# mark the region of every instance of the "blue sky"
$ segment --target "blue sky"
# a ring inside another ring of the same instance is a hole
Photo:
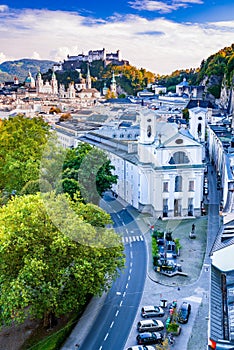
[[[90,0],[50,1],[28,0],[14,1],[9,0],[0,3],[0,62],[24,57],[41,59],[64,60],[68,54],[73,55],[93,49],[101,49],[105,47],[108,52],[114,52],[119,48],[124,59],[128,59],[130,63],[138,67],[143,67],[159,74],[166,74],[178,69],[194,67],[198,67],[201,61],[225,46],[231,45],[234,41],[234,5],[233,0],[170,0],[166,1],[148,0],[136,0],[98,1]]]

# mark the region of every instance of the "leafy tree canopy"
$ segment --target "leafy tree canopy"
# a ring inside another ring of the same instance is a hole
[[[28,181],[38,179],[39,175],[40,161],[44,146],[46,144],[49,133],[49,126],[40,118],[34,118],[30,119],[22,116],[16,116],[3,121],[0,126],[0,190],[4,190],[10,192],[14,190],[18,192],[21,190]]]
[[[111,189],[113,183],[117,183],[117,176],[112,174],[114,168],[111,163],[106,154],[101,150],[86,143],[80,143],[77,148],[69,150],[66,155],[63,165],[62,184],[63,191],[69,193],[72,199],[77,191],[80,193],[84,200],[97,204],[99,201],[104,191]]]
[[[138,69],[134,66],[128,65],[119,66],[111,64],[104,66],[103,61],[93,61],[90,65],[90,72],[92,79],[92,85],[99,90],[103,88],[103,81],[107,82],[107,86],[110,86],[113,70],[115,75],[116,79],[117,86],[120,86],[126,93],[130,95],[134,95],[140,90],[146,88],[148,83],[154,82],[155,78],[155,74],[143,68]],[[73,69],[68,71],[60,72],[56,72],[56,75],[59,82],[67,85],[71,81],[78,82],[79,78],[79,73]],[[86,77],[87,73],[87,64],[83,63],[80,68],[83,76]],[[44,78],[50,79],[51,71],[48,77],[48,73],[42,76]]]
[[[7,325],[13,322],[21,322],[27,317],[44,319],[45,324],[51,319],[52,315],[56,317],[80,308],[84,305],[89,295],[97,295],[110,286],[112,279],[117,277],[119,269],[123,268],[124,263],[123,254],[123,246],[114,230],[103,227],[110,219],[100,209],[92,205],[86,207],[78,202],[72,204],[65,194],[56,196],[52,193],[41,196],[40,194],[16,197],[0,209],[0,259],[1,263],[0,278],[0,302],[1,308],[0,319],[2,325]],[[99,228],[95,227],[96,223],[100,223]]]

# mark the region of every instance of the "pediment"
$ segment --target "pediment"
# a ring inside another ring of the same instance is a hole
[[[163,146],[168,148],[173,147],[181,148],[188,147],[192,147],[196,146],[201,147],[201,144],[191,137],[180,133],[178,133],[172,137],[164,142]]]

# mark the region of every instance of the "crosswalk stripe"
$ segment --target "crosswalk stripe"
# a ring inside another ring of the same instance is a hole
[[[122,237],[122,243],[128,243],[135,242],[144,241],[144,237],[141,235],[139,236],[128,236]]]

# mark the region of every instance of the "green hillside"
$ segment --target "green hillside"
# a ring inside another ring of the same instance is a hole
[[[135,95],[138,91],[143,89],[147,87],[147,84],[155,81],[155,74],[144,69],[145,68],[137,69],[136,67],[129,65],[118,66],[110,64],[105,67],[103,61],[95,61],[90,64],[90,72],[92,79],[92,86],[98,90],[102,89],[105,82],[107,87],[109,87],[111,82],[112,76],[112,72],[114,72],[115,77],[117,85],[122,90],[124,94],[131,95]],[[71,70],[67,71],[57,71],[56,74],[58,81],[66,85],[72,81],[77,82],[79,78],[79,73],[75,70]],[[86,78],[87,70],[87,64],[83,63],[81,67],[82,76]],[[50,79],[52,72],[50,70],[47,74],[43,75],[43,79]]]
[[[53,61],[47,60],[25,59],[19,59],[21,60],[9,61],[3,62],[0,66],[0,82],[8,81],[13,80],[14,76],[17,76],[20,82],[23,82],[27,76],[28,74],[29,69],[30,71],[34,77],[40,68],[41,73],[42,72],[47,72],[49,68],[53,68],[52,67],[55,62]]]
[[[166,86],[168,90],[174,92],[175,90],[175,86],[182,81],[183,78],[187,78],[186,79],[190,85],[198,85],[202,83],[205,84],[207,92],[212,94],[214,97],[219,98],[220,94],[221,85],[225,76],[226,86],[231,86],[234,72],[234,43],[230,47],[226,47],[213,54],[206,59],[202,60],[200,67],[195,69],[194,68],[183,70],[175,70],[171,75],[158,76],[158,83]]]

